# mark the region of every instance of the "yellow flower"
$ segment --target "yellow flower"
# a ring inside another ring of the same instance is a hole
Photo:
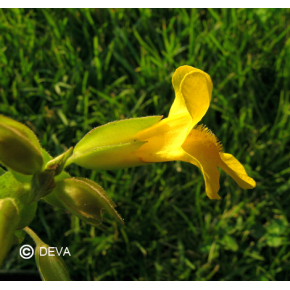
[[[246,189],[254,188],[256,184],[254,180],[248,176],[243,166],[231,155],[222,152],[222,146],[211,132],[205,127],[196,125],[202,118],[208,109],[210,103],[213,85],[210,76],[201,70],[188,66],[182,66],[177,69],[173,76],[172,81],[175,92],[175,100],[170,110],[168,118],[161,120],[162,116],[155,116],[140,118],[136,118],[112,122],[91,130],[76,146],[72,155],[68,160],[65,166],[74,163],[89,169],[108,170],[145,165],[154,162],[162,162],[178,160],[191,163],[200,168],[204,176],[207,195],[212,199],[219,199],[218,191],[219,187],[219,167],[231,176],[241,188]]]
[[[177,69],[173,76],[172,81],[175,92],[175,99],[169,113],[168,117],[137,133],[136,138],[141,141],[147,142],[139,148],[136,155],[144,162],[162,162],[178,160],[188,162],[200,168],[204,177],[207,195],[212,199],[220,199],[218,193],[219,187],[219,178],[220,174],[218,168],[219,167],[232,177],[239,186],[244,189],[253,189],[256,185],[254,180],[248,176],[242,164],[234,157],[231,154],[223,153],[221,144],[212,132],[205,127],[196,125],[202,118],[208,109],[210,103],[213,86],[210,76],[201,70],[188,66],[182,66]]]

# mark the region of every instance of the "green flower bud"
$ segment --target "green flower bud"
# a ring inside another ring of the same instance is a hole
[[[62,258],[58,254],[55,249],[54,249],[43,242],[31,229],[26,227],[25,231],[29,234],[36,244],[35,253],[35,258],[38,269],[42,280],[45,281],[70,281],[69,272]]]
[[[5,198],[7,199],[0,199],[0,267],[2,263],[14,241],[14,232],[16,229],[19,221],[19,217],[18,210],[13,200],[9,198]]]
[[[103,213],[107,213],[116,219],[120,224],[124,225],[123,219],[120,216],[115,209],[116,205],[110,198],[101,186],[90,180],[83,178],[67,178],[56,183],[57,185],[53,192],[58,198],[67,210],[81,219],[85,222],[100,228],[105,229],[102,225],[102,217]]]
[[[24,184],[15,179],[11,172],[9,171],[0,176],[0,199],[10,198],[15,205],[19,216],[19,222],[17,226],[17,230],[28,226],[33,219],[35,215],[37,207],[37,202],[32,202],[33,196],[31,196],[31,189],[30,184]]]
[[[9,118],[0,115],[0,161],[6,166],[17,172],[21,173],[25,175],[31,175],[36,172],[41,170],[43,163],[42,156],[40,150],[40,145],[37,138],[34,134],[29,128],[22,124]]]
[[[152,126],[160,120],[163,116],[152,116],[150,117],[136,118],[112,122],[94,129],[84,136],[82,140],[77,144],[72,155],[68,160],[67,165],[73,162],[74,163],[85,168],[92,169],[99,169],[103,170],[124,168],[144,165],[149,164],[142,161],[137,155],[138,149],[147,142],[137,140],[136,134],[140,131]]]

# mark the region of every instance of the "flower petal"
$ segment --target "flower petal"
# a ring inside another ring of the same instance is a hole
[[[221,158],[218,166],[224,171],[231,176],[240,187],[244,189],[251,189],[255,187],[256,183],[252,178],[248,176],[243,166],[233,155],[225,153],[220,153]]]
[[[182,145],[187,136],[188,124],[190,124],[191,119],[188,114],[180,114],[164,119],[149,128],[144,130],[137,133],[136,138],[142,141],[148,141],[138,149],[137,155],[142,161],[147,162],[164,162],[168,161],[179,160],[179,157],[182,151],[181,145]]]
[[[217,167],[211,165],[210,163],[206,162],[200,163],[200,161],[198,166],[201,170],[204,178],[205,183],[205,187],[207,195],[210,199],[221,199],[221,198],[218,194],[218,192],[220,188],[219,181],[220,173]]]
[[[198,128],[192,130],[185,141],[182,147],[185,151],[183,155],[180,160],[191,163],[196,166],[200,168],[203,174],[205,182],[206,192],[210,199],[220,199],[220,197],[217,193],[220,187],[219,184],[219,180],[220,174],[218,168],[218,164],[220,159],[219,155],[220,145],[217,141],[214,135],[207,129],[203,127],[199,126]]]
[[[199,160],[191,155],[184,151],[182,156],[180,160],[183,161],[188,162],[198,167],[199,167],[202,172],[204,179],[205,183],[205,187],[207,195],[210,199],[220,199],[220,197],[217,192],[218,192],[220,188],[219,181],[220,174],[218,168],[214,166],[211,165],[210,162],[203,162],[206,160]]]
[[[184,98],[181,93],[180,88],[181,83],[186,74],[187,74],[193,71],[197,71],[199,70],[195,68],[190,66],[185,65],[178,68],[176,70],[172,78],[172,84],[175,91],[175,99],[172,105],[169,113],[169,117],[177,114],[184,113],[188,113],[188,111]]]
[[[206,112],[210,103],[212,88],[212,83],[210,77],[202,71],[189,66],[182,66],[177,69],[173,76],[172,81],[176,96],[170,111],[168,118],[164,119],[150,127],[142,131],[138,132],[136,136],[138,140],[147,141],[147,143],[141,146],[137,154],[142,161],[149,162],[163,162],[167,161],[180,160],[180,156],[184,153],[181,147],[187,137],[188,133],[192,128],[203,116]]]
[[[200,121],[207,111],[209,107],[211,98],[212,90],[213,86],[210,78],[207,74],[202,71],[193,71],[185,76],[181,84],[181,93],[184,98],[187,109],[192,118],[192,123],[189,131]]]
[[[209,75],[202,71],[198,69],[188,66],[182,66],[177,69],[174,74],[172,80],[173,85],[175,92],[175,99],[173,104],[170,110],[169,117],[179,114],[184,113],[190,114],[192,118],[192,122],[189,129],[190,130],[199,122],[206,112],[209,106],[213,87],[211,79]]]

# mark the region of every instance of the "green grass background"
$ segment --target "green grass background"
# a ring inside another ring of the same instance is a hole
[[[117,210],[125,220],[125,227],[121,227],[113,221],[109,222],[109,230],[104,232],[84,224],[80,220],[41,201],[31,228],[50,246],[68,246],[72,255],[64,258],[69,268],[73,280],[290,280],[290,230],[288,221],[290,216],[290,122],[290,80],[289,76],[290,58],[290,9],[1,9],[0,16],[0,112],[27,125],[37,134],[43,147],[55,156],[78,142],[86,132],[94,127],[119,119],[161,114],[167,116],[175,95],[170,80],[176,68],[185,64],[204,70],[212,77],[214,87],[211,105],[201,123],[209,127],[223,143],[225,152],[233,154],[245,167],[250,176],[256,180],[258,186],[253,190],[241,190],[225,172],[220,175],[220,201],[211,200],[206,196],[203,178],[198,168],[182,162],[173,162],[115,171],[89,171],[74,165],[67,168],[71,175],[91,178],[102,185],[118,206]],[[20,259],[18,246],[14,246],[4,263],[4,271],[37,270],[34,261]],[[27,236],[23,243],[34,244]]]

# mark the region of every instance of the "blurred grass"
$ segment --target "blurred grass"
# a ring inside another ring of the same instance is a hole
[[[201,172],[192,165],[179,162],[166,163],[110,172],[97,172],[83,169],[73,165],[68,169],[71,175],[91,178],[103,186],[116,203],[126,225],[122,228],[112,222],[109,231],[101,232],[60,210],[56,210],[44,203],[39,204],[37,216],[30,226],[51,246],[68,246],[73,257],[65,257],[73,280],[290,280],[290,230],[289,226],[290,200],[290,127],[289,78],[290,56],[290,9],[284,9],[46,9],[1,9],[0,14],[0,112],[28,125],[38,136],[42,145],[54,156],[75,144],[90,129],[114,120],[158,114],[167,115],[174,98],[171,80],[174,70],[181,65],[192,65],[209,73],[214,83],[212,103],[202,123],[208,126],[222,142],[225,152],[231,153],[243,163],[247,171],[257,182],[256,189],[246,191],[239,188],[230,177],[222,173],[220,181],[221,201],[209,200],[206,196]],[[18,253],[19,247],[15,245],[6,261],[4,270],[37,270],[33,260],[22,260]],[[27,236],[24,243],[33,244]]]

